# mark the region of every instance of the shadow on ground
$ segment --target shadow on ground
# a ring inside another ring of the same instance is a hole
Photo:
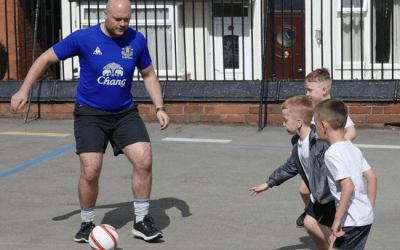
[[[313,250],[317,250],[317,249],[313,242],[309,236],[304,236],[299,238],[302,243],[302,244],[293,245],[289,246],[282,247],[277,249],[278,250],[295,250],[304,249]]]
[[[187,217],[191,216],[191,213],[189,207],[185,201],[176,198],[171,197],[155,200],[150,200],[150,205],[149,216],[153,217],[156,229],[162,230],[168,227],[170,223],[170,217],[166,214],[166,210],[170,209],[174,207],[181,211],[182,217]],[[108,205],[96,206],[96,210],[101,209],[110,209],[114,208],[112,211],[106,212],[100,224],[108,224],[112,226],[118,230],[123,227],[127,224],[131,222],[133,226],[134,217],[133,204],[133,200],[132,202],[128,202],[113,204]],[[80,215],[80,209],[71,212],[67,214],[58,216],[53,218],[54,221],[59,221],[66,220],[75,215]]]

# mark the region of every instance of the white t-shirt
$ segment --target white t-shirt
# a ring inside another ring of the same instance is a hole
[[[298,145],[298,151],[300,162],[308,180],[309,180],[309,176],[304,166],[309,166],[310,162],[309,151],[310,151],[309,146],[309,133],[306,138],[302,141],[299,138]],[[310,195],[311,200],[314,204],[315,202],[315,200],[311,193]]]
[[[347,119],[346,123],[345,128],[352,126],[353,126],[355,125],[353,121],[351,119],[349,115],[347,118]],[[314,116],[312,118],[311,124],[315,125]]]
[[[351,178],[355,186],[349,205],[342,219],[342,223],[344,227],[355,226],[363,226],[372,224],[374,217],[373,209],[365,189],[363,179],[363,173],[371,168],[367,162],[363,157],[361,151],[353,145],[351,141],[343,141],[332,144],[325,154],[325,163],[330,173],[328,175],[328,181],[331,192],[335,199],[336,208],[338,206],[341,194],[341,184],[337,181],[349,177]]]

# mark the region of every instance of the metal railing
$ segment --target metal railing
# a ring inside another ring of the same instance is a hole
[[[318,0],[268,0],[264,1],[226,0],[184,0],[179,2],[175,0],[144,0],[132,2],[131,27],[140,31],[146,36],[156,72],[160,80],[173,81],[250,81],[266,79],[304,79],[307,74],[316,68],[325,67],[329,69],[333,80],[379,80],[398,79],[400,75],[400,19],[400,0],[334,0],[330,1]],[[0,21],[4,21],[5,26],[0,28],[0,78],[4,81],[23,80],[32,63],[33,58],[76,30],[92,26],[103,21],[106,1],[94,0],[78,0],[74,1],[60,0],[51,1],[41,0],[34,1],[24,0],[15,1],[3,0],[0,3],[5,10],[0,16]],[[79,78],[79,60],[75,58],[51,66],[44,76],[55,80],[75,80]],[[36,23],[34,17],[36,3],[39,7],[39,18]],[[33,36],[37,34],[37,41],[34,45]],[[33,56],[33,48],[37,48],[37,53]],[[137,73],[134,80],[141,80]]]

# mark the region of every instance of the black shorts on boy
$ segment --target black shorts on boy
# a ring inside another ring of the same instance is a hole
[[[78,154],[86,152],[100,152],[105,153],[109,141],[112,146],[115,157],[116,156],[122,153],[121,149],[129,145],[139,142],[151,142],[146,128],[141,118],[137,108],[137,104],[131,107],[117,113],[115,113],[99,110],[78,104],[76,104],[73,114],[75,118],[74,123],[74,131],[76,142],[76,153]]]
[[[367,226],[363,226],[355,227],[354,226],[348,227],[342,227],[342,229],[345,233],[345,235],[336,239],[333,245],[333,248],[340,250],[363,250],[365,247],[371,227],[371,225],[365,225]]]
[[[336,208],[334,200],[331,201],[324,204],[322,204],[317,202],[313,203],[314,202],[310,201],[308,206],[306,209],[306,215],[310,216],[316,220],[320,220],[319,223],[326,226],[330,228],[332,227],[336,211]]]

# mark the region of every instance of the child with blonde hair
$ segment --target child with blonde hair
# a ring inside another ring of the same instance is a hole
[[[256,187],[250,188],[251,194],[255,196],[264,191],[275,186],[278,186],[287,180],[299,174],[307,187],[311,190],[312,199],[306,210],[305,227],[311,238],[317,247],[322,250],[328,248],[334,240],[329,228],[332,226],[335,210],[334,198],[330,192],[327,179],[327,171],[324,161],[324,154],[330,145],[316,138],[316,133],[315,126],[311,124],[314,108],[313,102],[306,96],[296,96],[285,101],[282,105],[282,112],[284,120],[283,124],[290,135],[298,135],[299,139],[294,145],[292,152],[287,162],[273,172],[270,176],[268,181]]]
[[[325,68],[320,68],[313,71],[306,76],[305,82],[305,86],[307,91],[306,95],[312,100],[315,105],[318,105],[321,101],[326,100],[331,98],[330,94],[332,83],[329,71]],[[346,139],[352,141],[356,136],[356,132],[355,125],[348,115],[346,123],[344,130],[346,131],[345,136]],[[306,207],[308,206],[310,199],[310,192],[303,181],[300,183],[299,192]],[[304,225],[305,211],[299,217],[296,222],[298,227],[303,227]],[[315,124],[313,117],[312,123]]]

